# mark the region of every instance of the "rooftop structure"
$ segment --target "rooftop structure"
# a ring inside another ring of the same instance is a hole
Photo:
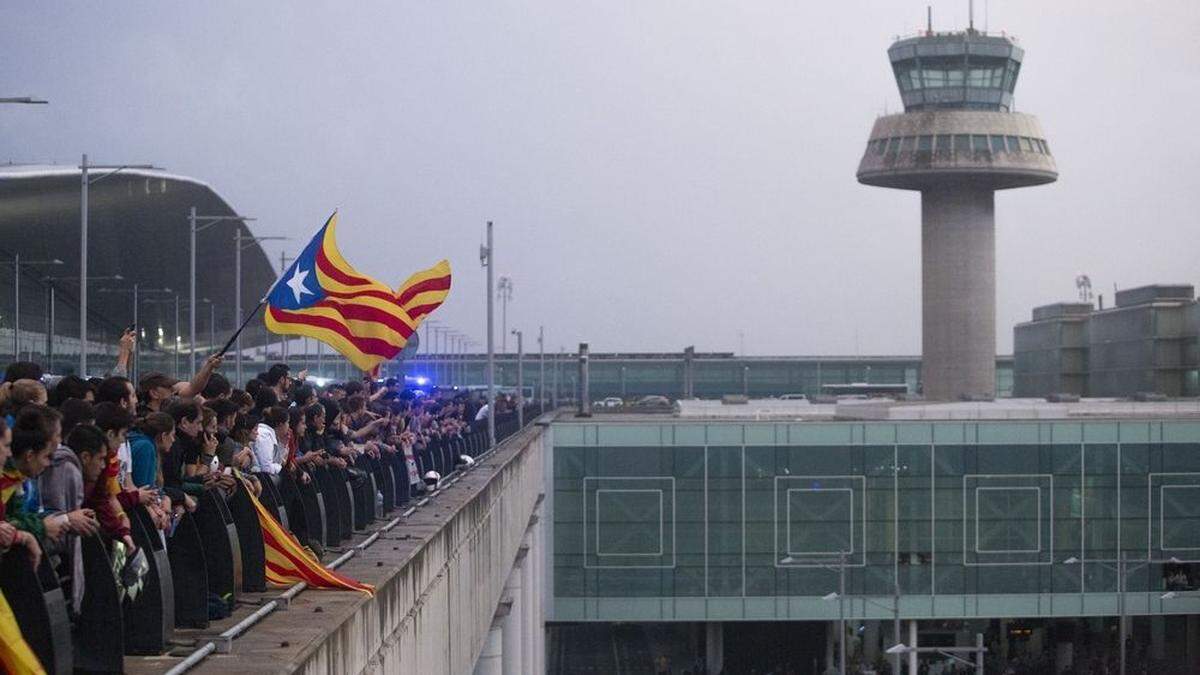
[[[926,398],[944,400],[993,396],[995,389],[995,283],[994,192],[998,190],[1043,184],[1057,180],[1057,169],[1036,117],[1012,111],[1013,94],[1025,52],[1009,37],[989,35],[970,29],[962,32],[925,34],[896,41],[888,52],[906,112],[877,118],[857,173],[858,182],[868,185],[922,191],[922,346],[923,392]]]

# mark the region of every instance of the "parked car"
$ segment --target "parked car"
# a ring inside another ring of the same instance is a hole
[[[607,397],[597,402],[596,405],[602,408],[619,408],[624,405],[624,401],[618,397]]]
[[[790,393],[779,396],[780,400],[807,400],[807,396],[804,394]]]
[[[635,402],[632,407],[636,409],[649,410],[655,410],[668,409],[672,407],[672,403],[667,397],[659,395],[650,395],[642,397]]]

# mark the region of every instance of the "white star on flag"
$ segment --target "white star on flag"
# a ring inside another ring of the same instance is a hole
[[[304,282],[310,272],[301,270],[298,265],[294,271],[293,275],[288,279],[286,283],[293,291],[296,303],[300,304],[303,294],[310,294],[315,295],[315,293],[307,288],[304,284]]]

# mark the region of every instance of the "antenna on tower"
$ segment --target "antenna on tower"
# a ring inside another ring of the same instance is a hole
[[[1080,273],[1076,276],[1075,283],[1078,293],[1080,302],[1091,303],[1093,298],[1092,285],[1089,275]]]
[[[927,5],[927,36],[932,35],[932,9],[931,5]]]
[[[969,32],[974,32],[974,13],[973,15],[974,1],[972,0],[968,0],[969,4]]]

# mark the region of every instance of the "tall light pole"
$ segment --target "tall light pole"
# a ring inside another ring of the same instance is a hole
[[[1173,556],[1165,560],[1145,559],[1127,560],[1123,550],[1120,554],[1116,559],[1095,559],[1089,558],[1085,561],[1073,556],[1065,560],[1062,564],[1071,565],[1089,563],[1097,564],[1115,573],[1117,578],[1118,607],[1119,615],[1118,629],[1119,649],[1119,675],[1126,675],[1126,632],[1127,616],[1125,596],[1128,575],[1144,567],[1152,565],[1183,564],[1181,560]]]
[[[219,223],[229,221],[250,222],[257,219],[238,215],[198,215],[196,207],[192,206],[189,210],[188,218],[189,230],[189,372],[195,372],[196,332],[196,234]],[[235,226],[236,230],[240,233],[240,227]]]
[[[495,447],[495,388],[494,355],[494,290],[493,285],[494,265],[493,226],[492,222],[488,220],[486,231],[486,245],[481,247],[480,252],[481,263],[486,269],[487,321],[486,339],[487,355],[487,381],[489,413],[487,417],[489,448]]]
[[[98,165],[89,163],[86,152],[82,157],[80,166],[81,174],[81,215],[80,264],[79,276],[80,284],[80,317],[79,321],[80,337],[79,377],[87,378],[87,341],[88,257],[88,202],[90,185],[127,169],[155,170],[160,168],[147,164]],[[94,178],[89,178],[89,171],[94,169],[106,171]]]
[[[20,341],[19,337],[20,329],[20,280],[21,266],[46,265],[62,265],[63,261],[59,259],[22,261],[19,253],[14,253],[12,260],[7,263],[13,265],[14,277],[14,302],[13,325],[14,329],[13,336],[13,361],[20,360]]]
[[[523,406],[524,408],[523,373],[523,331],[513,329],[512,333],[517,337],[517,400],[518,428],[522,428],[524,425]]]
[[[139,314],[140,296],[149,294],[166,293],[174,293],[171,289],[166,287],[160,288],[142,288],[136,281],[131,288],[98,288],[96,292],[107,293],[122,293],[132,291],[132,323],[135,328],[135,335],[134,348],[128,373],[130,380],[136,384],[137,382],[141,343],[139,326]]]
[[[243,320],[241,283],[242,279],[241,269],[242,251],[261,242],[271,240],[284,240],[288,237],[280,236],[262,236],[258,237],[246,235],[242,235],[241,228],[237,227],[234,234],[235,262],[234,276],[235,280],[235,325],[241,326]],[[236,336],[235,349],[235,378],[238,386],[243,385],[242,374],[242,355],[241,332]]]
[[[546,400],[545,383],[545,361],[544,338],[544,326],[539,326],[538,342],[539,352],[539,397],[539,413],[544,413]]]
[[[502,343],[501,354],[507,354],[507,304],[512,299],[513,289],[513,283],[511,278],[507,276],[501,276],[498,281],[497,290],[498,298],[501,302],[502,314]]]

